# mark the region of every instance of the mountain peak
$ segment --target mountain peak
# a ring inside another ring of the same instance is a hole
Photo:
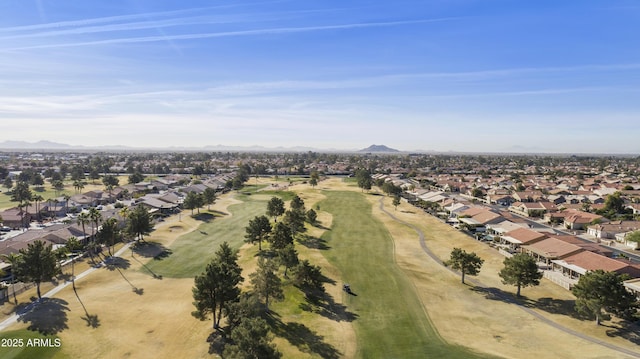
[[[367,148],[361,150],[358,152],[400,152],[400,151],[396,149],[390,148],[384,145],[374,145],[376,144],[372,145]]]

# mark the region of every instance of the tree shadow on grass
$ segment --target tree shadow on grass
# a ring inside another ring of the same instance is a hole
[[[96,328],[100,326],[100,322],[98,316],[99,315],[94,315],[90,314],[86,308],[86,307],[83,302],[80,298],[77,292],[76,288],[74,288],[74,292],[84,311],[85,312],[85,316],[80,318],[87,322],[87,326],[89,326],[93,328]]]
[[[18,321],[27,323],[30,323],[27,329],[32,331],[36,331],[44,335],[51,335],[56,334],[68,328],[67,321],[68,302],[58,298],[43,298],[38,302],[26,306],[19,316]]]
[[[172,254],[172,250],[159,243],[155,242],[145,242],[143,243],[137,243],[131,247],[134,254],[144,257],[148,258],[152,258],[155,260],[160,260],[164,259],[168,257]]]
[[[590,316],[579,313],[575,309],[575,300],[565,300],[550,298],[541,298],[536,301],[534,300],[528,300],[529,304],[527,305],[532,308],[540,309],[552,314],[559,314],[569,316],[576,319],[583,320],[591,320]]]
[[[130,266],[130,261],[124,258],[120,257],[110,257],[105,259],[104,264],[105,262],[105,266],[108,270],[113,271],[117,269],[128,269]]]
[[[139,295],[143,295],[143,288],[139,288],[129,281],[120,268],[116,267],[114,267],[119,273],[126,282],[132,287],[132,291],[137,294]]]
[[[606,326],[612,329],[605,330],[608,337],[620,337],[625,339],[637,345],[640,345],[640,323],[638,322],[621,321],[621,322]]]
[[[207,341],[209,343],[209,347],[208,354],[217,354],[218,356],[222,356],[226,342],[225,336],[219,331],[214,331],[208,336]]]
[[[522,296],[519,298],[513,293],[504,291],[498,288],[492,287],[485,287],[473,286],[469,289],[483,295],[487,299],[501,301],[512,304],[522,304],[527,298]]]
[[[316,313],[331,320],[338,322],[344,321],[351,322],[357,319],[358,315],[349,311],[345,305],[335,302],[332,296],[324,292],[302,290],[305,292],[305,302],[299,305],[300,309],[310,312]]]
[[[211,222],[216,217],[214,214],[210,213],[198,213],[193,215],[192,214],[192,218],[197,219],[195,220],[201,221],[207,223]]]
[[[484,295],[486,299],[501,301],[512,304],[520,305],[528,308],[541,310],[553,314],[559,314],[569,316],[576,319],[583,320],[589,320],[589,317],[580,313],[575,310],[575,300],[565,300],[550,298],[541,298],[537,300],[531,299],[524,296],[518,297],[513,293],[504,291],[498,288],[490,287],[478,287],[476,286],[471,288],[471,290]]]
[[[133,257],[134,261],[135,260],[145,269],[152,275],[154,279],[157,279],[162,280],[163,278],[163,276],[155,273],[147,266],[138,259],[139,258]]]
[[[314,249],[327,250],[331,248],[331,247],[326,244],[326,240],[320,238],[314,237],[308,235],[304,235],[299,238],[298,237],[298,242],[308,248]]]
[[[326,359],[336,359],[341,357],[341,353],[334,347],[330,344],[324,341],[324,337],[313,331],[301,323],[291,322],[284,323],[281,319],[270,314],[266,319],[276,336],[284,338],[301,351],[307,353],[314,354]]]
[[[214,215],[214,217],[225,216],[229,215],[228,214],[228,213],[222,211],[216,210],[209,210],[207,211]]]

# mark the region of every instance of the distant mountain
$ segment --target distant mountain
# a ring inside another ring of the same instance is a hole
[[[62,149],[71,148],[71,146],[64,144],[48,141],[29,142],[23,141],[4,141],[0,143],[0,148],[7,149]]]
[[[372,145],[367,148],[361,150],[358,152],[378,152],[378,153],[382,152],[387,153],[396,152],[400,152],[400,151],[396,149],[390,148],[384,145],[374,145],[376,144]]]
[[[0,144],[0,150],[39,151],[47,150],[54,151],[81,151],[85,152],[104,151],[117,151],[128,152],[151,151],[184,151],[188,152],[195,151],[209,151],[218,152],[222,151],[243,152],[301,152],[316,151],[339,152],[351,152],[354,150],[343,150],[333,149],[325,150],[302,146],[292,147],[237,146],[210,145],[199,147],[180,146],[156,147],[134,147],[118,145],[92,146],[72,145],[59,143],[48,141],[28,142],[24,141],[2,141]]]

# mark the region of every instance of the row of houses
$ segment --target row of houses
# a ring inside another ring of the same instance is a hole
[[[219,192],[224,191],[224,185],[232,176],[228,174],[209,178],[198,184],[182,186],[168,184],[159,191],[155,184],[136,184],[137,189],[130,185],[115,188],[111,194],[101,191],[90,191],[70,197],[64,209],[52,211],[45,205],[41,210],[52,220],[35,227],[30,227],[25,231],[14,236],[0,241],[0,256],[14,254],[27,247],[29,243],[39,240],[51,245],[55,248],[65,245],[69,237],[75,237],[81,242],[86,243],[97,230],[94,223],[87,223],[84,228],[76,220],[74,215],[69,213],[72,208],[80,211],[92,207],[99,209],[103,220],[115,217],[123,227],[126,219],[121,214],[121,209],[109,204],[119,203],[118,207],[129,207],[141,205],[147,207],[152,215],[168,215],[181,210],[184,198],[188,192],[202,193],[209,187]],[[16,208],[11,208],[0,213],[3,219],[3,225],[15,228],[21,228],[23,223],[28,223],[34,219],[37,214]],[[128,198],[117,194],[125,193],[125,190],[137,198]],[[5,268],[9,265],[0,261],[0,268]],[[154,189],[148,188],[153,185]]]
[[[435,213],[443,218],[448,223],[473,235],[477,238],[488,242],[506,256],[511,256],[516,253],[525,253],[535,258],[546,277],[555,283],[569,289],[577,282],[580,276],[590,271],[600,269],[628,275],[632,278],[640,278],[640,265],[623,258],[614,258],[614,251],[598,243],[588,241],[575,235],[559,234],[550,227],[531,228],[530,222],[512,211],[503,210],[454,199],[451,195],[443,191],[411,192],[415,202],[422,201],[428,202],[438,207]],[[610,238],[614,240],[624,238],[624,233],[640,229],[640,221],[629,221],[603,222],[596,225],[590,225],[595,219],[606,220],[600,216],[573,209],[558,211],[567,228],[584,228],[592,231],[597,238]],[[631,279],[630,285],[639,285],[638,280]]]

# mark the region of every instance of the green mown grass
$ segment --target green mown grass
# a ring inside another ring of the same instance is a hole
[[[75,194],[73,187],[71,187],[67,184],[65,184],[65,189],[58,193],[47,183],[44,187],[42,191],[37,191],[32,187],[30,187],[32,192],[34,196],[41,195],[44,199],[43,204],[48,204],[47,199],[60,197],[66,194],[70,196]],[[0,188],[1,193],[0,194],[0,209],[6,209],[16,207],[18,206],[18,202],[11,201],[11,197],[8,190],[2,185]],[[57,207],[58,209],[64,207],[64,203],[58,203]],[[31,202],[35,205],[35,202]],[[53,203],[50,205],[54,206]]]
[[[263,190],[265,191],[260,191],[259,194],[269,195],[273,197],[278,197],[282,199],[284,202],[292,200],[295,197],[296,193],[289,191],[281,191],[267,190]]]
[[[203,222],[195,231],[179,237],[170,248],[170,254],[164,258],[150,261],[145,267],[157,274],[165,277],[182,278],[194,277],[202,272],[213,257],[220,244],[226,241],[232,248],[239,249],[244,242],[245,229],[250,219],[258,215],[264,214],[266,210],[266,200],[247,200],[243,203],[230,206],[228,210],[233,214],[231,216],[217,214],[207,222]],[[236,198],[244,198],[252,196],[237,195]],[[209,212],[200,210],[206,216]],[[141,271],[148,271],[144,267]]]
[[[43,335],[37,332],[26,330],[23,330],[4,332],[0,334],[0,339],[5,344],[11,344],[1,339],[22,339],[23,343],[23,347],[4,347],[0,346],[0,358],[5,359],[31,359],[35,358],[42,359],[53,358],[64,347],[64,343],[60,341],[60,347],[45,347],[29,346],[29,339],[49,339],[54,340],[57,336]]]
[[[363,194],[352,192],[338,192],[324,191],[327,198],[320,203],[323,210],[333,214],[333,226],[322,237],[330,248],[325,255],[329,261],[339,269],[343,276],[342,281],[350,284],[355,295],[344,294],[342,299],[348,310],[356,316],[354,323],[358,339],[357,357],[365,358],[474,358],[479,356],[462,347],[447,344],[439,336],[432,326],[412,285],[394,261],[393,244],[392,238],[382,223],[372,217],[372,207],[366,200]]]

